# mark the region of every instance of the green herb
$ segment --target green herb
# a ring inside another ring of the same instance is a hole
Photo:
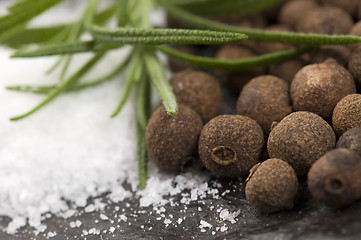
[[[11,47],[16,50],[12,57],[35,57],[55,55],[59,55],[59,59],[46,73],[50,73],[62,66],[58,84],[45,86],[32,86],[26,85],[8,86],[9,90],[42,94],[47,95],[42,102],[26,113],[11,119],[16,120],[22,119],[39,110],[63,92],[77,91],[96,86],[113,79],[126,69],[128,73],[124,89],[117,106],[111,116],[116,117],[126,102],[133,89],[136,93],[137,141],[137,153],[139,184],[140,189],[146,187],[147,171],[147,156],[145,140],[145,133],[148,120],[150,116],[150,96],[151,84],[155,87],[162,99],[166,110],[171,114],[176,114],[178,109],[177,102],[167,78],[165,66],[158,58],[157,52],[160,51],[175,59],[204,68],[221,69],[230,71],[247,69],[267,65],[293,57],[323,45],[338,44],[351,44],[361,42],[361,38],[356,36],[336,36],[313,34],[274,32],[231,26],[207,19],[201,16],[220,16],[243,15],[258,12],[283,0],[118,0],[113,0],[105,10],[98,11],[98,0],[92,0],[88,1],[81,16],[76,21],[65,24],[37,27],[28,27],[29,22],[37,16],[60,3],[70,0],[18,0],[8,8],[8,13],[0,18],[0,43]],[[288,50],[240,60],[222,60],[185,54],[161,45],[176,44],[221,44],[240,41],[247,39],[253,40],[289,43],[299,45],[307,45],[312,46],[293,50]],[[110,51],[126,45],[136,45],[125,60],[103,77],[90,81],[82,82],[84,76]],[[152,28],[149,19],[150,12],[159,5],[175,17],[201,29],[172,29]],[[75,54],[89,52],[94,55],[80,68],[74,73],[66,77],[72,58]],[[117,28],[108,28],[106,22],[113,19],[117,24]],[[91,34],[92,39],[85,41],[80,37],[85,33]]]

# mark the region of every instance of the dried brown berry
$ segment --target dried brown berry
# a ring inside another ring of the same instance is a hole
[[[337,104],[333,112],[332,119],[332,124],[335,131],[338,136],[340,136],[346,131],[352,128],[352,127],[361,126],[361,94],[350,94],[343,98]]]
[[[348,69],[354,78],[355,80],[356,85],[359,90],[361,90],[361,49],[361,45],[360,45],[353,50],[349,59],[348,65]]]
[[[179,105],[178,113],[175,115],[169,115],[163,106],[160,106],[152,115],[149,121],[146,131],[146,143],[149,156],[160,169],[169,172],[174,172],[181,171],[184,165],[196,155],[197,145],[199,135],[202,129],[202,120],[194,111],[183,105]]]
[[[336,147],[339,148],[346,148],[352,150],[356,152],[361,156],[361,126],[359,127],[354,127],[348,130],[344,133],[342,135],[337,142]]]
[[[358,0],[346,0],[348,1],[342,0],[320,0],[322,4],[323,4],[326,6],[332,6],[341,8],[347,12],[352,16],[356,15],[355,14],[360,1]]]
[[[269,74],[274,75],[283,79],[289,83],[291,83],[291,82],[295,75],[301,68],[305,66],[306,62],[301,58],[294,58],[296,59],[292,59],[282,62],[271,65],[269,69]]]
[[[222,95],[220,85],[218,81],[212,76],[204,72],[188,69],[177,73],[172,76],[170,80],[173,90],[179,103],[185,105],[195,111],[202,118],[203,122],[208,122],[212,118],[220,114],[222,102]]]
[[[358,21],[360,22],[355,23],[351,29],[349,33],[349,35],[361,36],[361,21]],[[349,47],[352,51],[353,50],[358,46],[360,46],[361,44],[357,43],[359,44],[355,44],[349,45]]]
[[[342,208],[347,206],[361,198],[361,156],[351,150],[343,148],[338,148],[327,153],[313,164],[308,174],[308,187],[313,197],[328,206],[334,208]]]
[[[345,34],[349,33],[350,29],[352,28],[353,22],[351,17],[348,13],[343,10],[339,8],[333,7],[328,7],[319,7],[311,10],[306,13],[298,22],[295,29],[299,32],[311,33],[328,34]]]
[[[245,85],[237,101],[237,113],[252,118],[261,126],[264,131],[265,135],[269,134],[272,122],[281,120],[290,113],[292,112],[292,107],[290,106],[289,87],[288,83],[277,77],[269,75],[264,75],[252,79],[250,82]]]
[[[279,15],[279,22],[282,24],[289,26],[290,28],[294,28],[299,20],[308,12],[313,9],[318,7],[318,5],[316,1],[310,0],[296,0],[294,1],[289,1],[284,4],[281,9]]]
[[[169,62],[168,60],[169,66],[172,72],[176,72],[184,70],[190,67],[185,63],[181,62],[180,62],[171,58],[169,58]],[[174,49],[183,53],[195,55],[197,54],[197,51],[195,47],[191,45],[180,45],[172,47],[174,48]]]
[[[279,158],[289,163],[294,169],[297,175],[302,175],[306,174],[313,163],[324,154],[328,151],[334,148],[336,140],[335,135],[330,125],[320,117],[318,115],[308,112],[301,112],[292,113],[286,117],[273,128],[269,136],[267,146],[268,153],[271,158]]]
[[[206,168],[216,175],[223,176],[234,177],[247,175],[250,168],[258,162],[264,148],[264,137],[261,127],[253,120],[245,116],[237,115],[221,115],[212,119],[204,126],[199,139],[198,151],[201,159]]]
[[[345,66],[347,65],[350,55],[351,57],[351,52],[349,48],[344,46],[326,46],[322,47],[313,53],[310,64],[321,63],[325,61],[330,58],[332,58],[337,61],[339,65]]]
[[[265,73],[265,69],[260,67],[254,69],[246,71],[238,72],[220,72],[222,71],[217,72],[217,75],[224,79],[231,90],[238,95],[242,89],[245,84],[250,80],[255,77],[261,75]],[[219,59],[233,60],[247,58],[256,56],[256,54],[248,48],[243,46],[229,44],[222,47],[218,50],[216,54],[216,58]]]
[[[255,207],[261,211],[267,213],[275,212],[287,209],[292,209],[294,205],[294,201],[298,188],[298,180],[294,170],[288,163],[280,159],[272,158],[256,165],[250,170],[250,174],[247,180],[245,191],[247,200]]]
[[[315,113],[324,118],[330,118],[333,110],[337,103],[345,96],[356,92],[355,84],[352,76],[345,68],[340,65],[333,59],[330,59],[320,64],[314,64],[303,67],[295,76],[290,87],[290,94],[293,104],[294,111],[309,111]]]

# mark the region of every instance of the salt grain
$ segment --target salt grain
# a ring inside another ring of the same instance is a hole
[[[236,223],[236,222],[235,218],[240,214],[240,210],[235,211],[230,213],[228,209],[223,209],[220,213],[219,215],[221,219],[221,220],[226,221],[230,221],[232,224]]]
[[[201,232],[206,232],[206,229],[204,228],[207,228],[211,229],[212,227],[213,226],[209,223],[203,220],[201,220],[200,223],[199,227],[201,230]]]

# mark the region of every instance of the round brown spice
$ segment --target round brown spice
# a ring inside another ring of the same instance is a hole
[[[237,101],[237,113],[252,118],[261,126],[264,131],[265,135],[269,134],[272,122],[281,120],[290,113],[293,111],[290,105],[289,86],[285,81],[277,77],[269,75],[264,75],[252,79],[250,82],[245,85]]]
[[[283,79],[289,83],[291,83],[291,82],[295,75],[301,68],[305,66],[305,61],[301,58],[294,58],[296,59],[292,59],[282,62],[271,65],[269,69],[269,74],[274,75]]]
[[[179,103],[185,105],[195,111],[202,118],[203,122],[208,122],[212,118],[220,114],[222,102],[222,95],[220,85],[218,81],[212,76],[204,72],[188,69],[177,73],[172,76],[170,80],[173,90]]]
[[[335,131],[338,136],[340,136],[346,131],[354,127],[361,126],[361,94],[350,94],[342,99],[336,106],[333,112],[332,119],[332,124]]]
[[[355,80],[356,85],[359,90],[361,90],[361,45],[360,45],[353,50],[349,59],[348,65],[348,69],[354,78]]]
[[[334,208],[342,208],[347,206],[361,198],[361,157],[355,152],[351,150],[343,148],[338,148],[327,153],[313,164],[308,174],[308,187],[313,197],[328,206]]]
[[[361,126],[359,127],[354,127],[348,130],[344,133],[342,135],[337,142],[336,147],[339,148],[346,148],[352,150],[356,152],[361,156]]]
[[[146,142],[148,154],[155,164],[162,170],[169,172],[177,172],[182,170],[184,165],[196,155],[197,145],[199,135],[202,129],[202,120],[194,111],[183,105],[179,105],[179,109],[177,115],[169,115],[163,106],[160,106],[152,115],[149,121],[146,131]]]
[[[274,158],[265,161],[254,166],[250,171],[250,175],[247,180],[245,191],[246,197],[251,204],[262,212],[268,213],[275,212],[287,209],[292,209],[294,205],[294,201],[298,188],[298,180],[294,170],[287,162]]]
[[[198,149],[200,157],[205,167],[213,173],[219,176],[235,177],[247,175],[250,168],[258,162],[264,148],[264,137],[261,127],[252,119],[244,116],[236,115],[221,115],[212,119],[204,126],[200,136]]]
[[[345,34],[349,33],[350,29],[352,28],[353,22],[351,17],[348,13],[341,9],[336,7],[328,7],[319,7],[309,11],[299,20],[295,29],[299,32],[311,33],[328,34]]]
[[[241,91],[244,85],[251,79],[257,76],[261,75],[265,73],[265,69],[260,67],[254,69],[246,71],[238,72],[229,72],[217,71],[217,75],[226,81],[227,85],[232,91],[238,95]],[[238,59],[249,58],[257,55],[252,51],[246,47],[242,46],[229,44],[222,47],[218,50],[215,57],[218,59],[234,60]]]
[[[346,66],[351,55],[351,52],[349,48],[345,46],[324,46],[319,49],[312,54],[311,62],[310,63],[312,64],[321,63],[325,61],[330,58],[332,58],[337,61],[337,63],[343,66]]]
[[[360,21],[356,23],[355,23],[351,29],[349,33],[349,35],[361,36],[361,21]],[[354,50],[356,47],[361,45],[360,43],[356,44],[354,44],[347,46],[352,50]]]
[[[328,151],[334,148],[336,140],[335,135],[330,125],[320,117],[318,115],[308,112],[300,112],[292,113],[286,117],[273,128],[269,136],[267,146],[268,153],[271,158],[279,158],[289,163],[294,169],[297,175],[305,175],[313,163],[324,154]]]
[[[326,5],[327,6],[331,6],[338,7],[344,10],[353,16],[356,14],[356,11],[360,1],[358,0],[346,0],[348,1],[342,0],[320,0],[322,4]]]
[[[294,111],[309,111],[315,113],[324,118],[330,118],[334,108],[339,101],[345,96],[356,92],[355,84],[352,76],[345,68],[340,65],[333,59],[330,59],[320,64],[314,64],[303,67],[295,76],[290,87],[290,94],[293,104]]]
[[[318,4],[313,0],[296,0],[294,1],[289,1],[284,4],[281,9],[279,15],[279,22],[282,24],[289,26],[290,28],[294,28],[295,27],[297,23],[305,14],[313,9],[318,7]]]

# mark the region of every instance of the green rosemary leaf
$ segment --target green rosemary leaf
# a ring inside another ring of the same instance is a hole
[[[22,23],[24,24],[20,24],[16,25],[10,29],[6,31],[5,31],[2,33],[0,33],[0,43],[2,43],[7,39],[11,37],[18,32],[25,28],[26,24],[27,23]]]
[[[94,16],[93,22],[100,25],[103,24],[108,21],[111,17],[115,15],[117,10],[116,8],[116,4],[114,4],[110,6]]]
[[[29,93],[42,94],[47,94],[58,86],[54,85],[44,86],[19,85],[15,85],[17,86],[7,86],[6,89],[9,90],[13,91]]]
[[[117,1],[117,26],[120,27],[125,27],[129,21],[128,10],[128,4],[129,4],[128,0],[121,0]]]
[[[218,16],[242,16],[258,12],[266,8],[274,5],[285,0],[221,0],[223,1],[215,0],[209,0],[207,1],[200,1],[187,4],[182,3],[182,8],[189,11],[197,14],[215,17]]]
[[[69,86],[69,87],[64,90],[66,92],[73,92],[83,90],[88,88],[97,86],[102,84],[113,79],[125,69],[128,65],[130,61],[132,55],[132,51],[125,60],[109,73],[102,77],[98,79],[79,84]],[[14,86],[7,86],[6,89],[13,91],[23,92],[27,93],[44,94],[48,94],[53,90],[59,86],[59,85],[36,86],[30,85],[16,85]]]
[[[22,12],[30,10],[29,9],[41,7],[44,3],[48,2],[52,2],[54,0],[19,0],[14,3],[8,6],[7,9],[10,13],[18,13]],[[63,0],[62,0],[60,1],[65,1]]]
[[[37,49],[28,51],[23,50],[14,53],[11,57],[16,58],[24,58],[46,56],[56,55],[69,54],[89,52],[105,51],[121,47],[117,44],[105,44],[99,43],[92,41],[85,41],[83,42],[60,43],[41,46]]]
[[[26,113],[25,114],[9,119],[13,121],[22,119],[30,115],[43,107],[57,96],[62,92],[68,87],[75,83],[78,80],[92,68],[104,55],[104,53],[100,53],[96,55],[90,60],[74,74],[65,81],[61,82],[61,84],[56,88],[52,90],[49,94],[42,102],[32,109]]]
[[[245,28],[223,24],[215,21],[210,20],[197,16],[178,7],[170,4],[165,0],[158,0],[168,11],[170,13],[179,19],[184,21],[192,25],[203,28],[216,30],[221,31],[236,32],[246,34],[250,40],[262,41],[277,42],[296,44],[296,45],[301,44],[313,46],[328,45],[345,45],[357,43],[361,42],[361,37],[348,35],[334,35],[314,34],[310,34],[290,32],[277,32],[264,30]]]
[[[247,39],[247,36],[243,34],[223,32],[202,30],[174,29],[162,29],[140,28],[125,28],[109,29],[98,26],[89,26],[88,29],[97,40],[107,43],[130,44],[155,45],[168,44],[221,44],[239,41]]]
[[[59,3],[64,0],[51,0],[39,1],[41,0],[33,1],[29,0],[25,0],[18,3],[19,5],[13,7],[13,12],[11,12],[7,15],[0,17],[0,39],[4,40],[3,35],[6,35],[6,38],[10,37],[9,32],[14,34],[18,31],[14,31],[15,28],[19,29],[19,26],[26,24],[30,20],[51,7]],[[25,5],[26,6],[33,3],[35,4],[30,7],[23,9]],[[19,10],[22,9],[22,11]]]
[[[64,63],[62,70],[61,68],[60,78],[59,76],[61,82],[62,81],[66,78],[65,77],[66,73],[68,69],[72,59],[72,55],[66,55],[65,58],[65,65]],[[60,59],[62,59],[61,57]]]
[[[137,146],[136,150],[137,154],[138,172],[139,189],[145,189],[147,182],[147,161],[148,159],[146,147],[145,133],[145,129],[142,128],[138,122],[136,126],[138,128],[136,129],[137,135]]]
[[[152,82],[161,97],[163,101],[163,105],[164,105],[167,112],[173,115],[177,113],[178,109],[176,98],[173,92],[167,77],[165,67],[164,69],[164,64],[162,64],[156,56],[154,51],[148,50],[150,51],[145,51],[144,55],[144,59],[147,71]]]
[[[8,38],[3,42],[9,46],[16,48],[22,45],[33,43],[42,43],[48,41],[60,32],[64,30],[66,25],[58,25],[54,26],[46,27],[30,28],[21,30],[14,34],[9,38]]]
[[[225,70],[232,71],[242,71],[251,69],[257,67],[263,66],[267,66],[274,63],[283,61],[300,55],[309,51],[314,50],[314,48],[306,48],[286,50],[276,52],[253,57],[236,60],[227,60],[196,56],[188,54],[163,46],[159,46],[156,48],[169,56],[184,62],[201,67],[205,68]]]
[[[130,94],[131,89],[134,83],[139,81],[141,77],[141,73],[144,72],[142,64],[143,64],[142,61],[138,55],[136,54],[132,62],[130,70],[128,74],[126,82],[121,99],[120,99],[119,103],[114,111],[111,116],[113,118],[117,116],[122,109],[128,98]]]
[[[146,186],[147,176],[147,159],[148,161],[146,146],[145,135],[147,123],[150,116],[150,111],[151,93],[149,80],[143,75],[141,79],[138,84],[137,93],[137,154],[138,170],[139,188],[143,190]]]

